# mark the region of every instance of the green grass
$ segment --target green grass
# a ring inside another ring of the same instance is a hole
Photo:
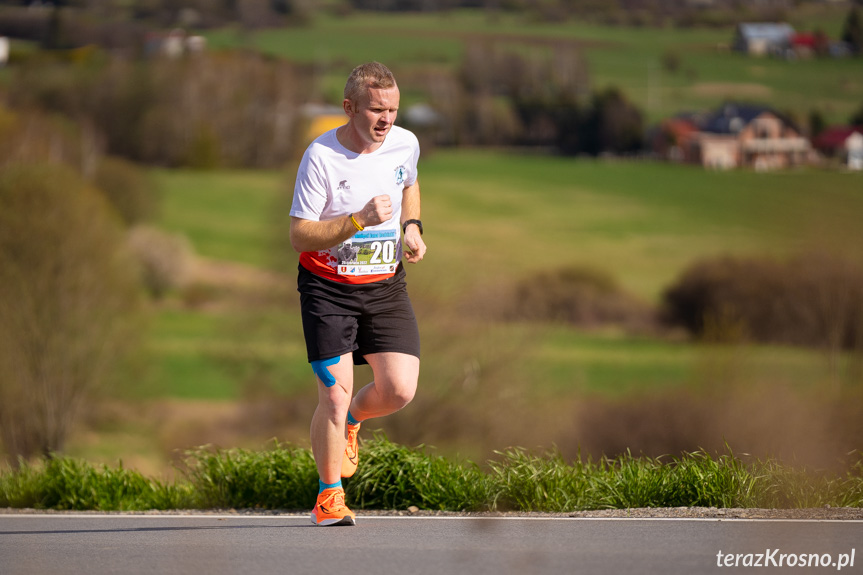
[[[271,244],[271,228],[268,224],[274,202],[280,188],[284,174],[269,171],[229,171],[153,170],[152,173],[163,196],[160,224],[169,231],[183,233],[191,240],[198,254],[210,258],[229,260],[264,267],[269,263]]]
[[[863,507],[863,462],[859,462],[843,474],[819,474],[786,467],[772,460],[745,461],[733,454],[684,453],[677,457],[651,458],[625,454],[615,458],[565,460],[555,451],[538,455],[516,447],[501,453],[483,469],[468,461],[451,461],[422,449],[396,445],[380,435],[363,443],[363,460],[357,476],[345,481],[348,502],[356,509],[405,509],[412,505],[421,509],[451,511],[484,511],[507,510],[550,512],[651,507],[753,507],[766,508]],[[161,483],[120,467],[94,466],[71,458],[55,458],[0,472],[0,507],[72,510],[134,510],[192,508],[256,508],[289,510],[310,508],[316,494],[317,474],[310,450],[274,443],[270,448],[258,451],[197,449],[188,453],[184,477],[172,483]]]
[[[434,154],[420,165],[424,196],[423,213],[428,225],[429,258],[415,272],[455,291],[465,289],[466,281],[495,283],[551,266],[588,265],[611,272],[627,291],[653,301],[693,259],[721,253],[780,253],[814,247],[846,248],[856,258],[852,246],[863,246],[863,235],[853,219],[863,208],[863,176],[817,171],[765,175],[745,172],[711,173],[694,167],[645,162],[620,163],[501,153],[450,151]],[[470,270],[470,274],[446,274],[441,265],[457,270]]]
[[[526,381],[544,382],[533,391],[541,398],[553,397],[557,394],[587,393],[621,397],[634,392],[659,391],[685,387],[698,388],[716,383],[714,372],[718,369],[732,370],[737,379],[750,382],[753,387],[761,383],[789,386],[798,390],[812,389],[829,382],[827,355],[821,350],[761,345],[755,346],[708,344],[695,344],[685,341],[672,341],[644,336],[633,336],[613,331],[587,333],[562,326],[551,326],[541,331],[528,352],[520,359],[517,373]],[[840,372],[847,373],[849,356],[842,358]]]
[[[137,399],[151,399],[165,397],[181,399],[236,400],[242,395],[244,382],[250,378],[250,372],[264,367],[272,374],[274,389],[286,394],[308,384],[310,380],[299,314],[292,310],[280,313],[270,311],[257,317],[252,312],[210,313],[184,309],[166,309],[157,314],[151,331],[149,354],[154,360],[148,367],[142,380],[128,385],[121,396]]]
[[[301,509],[316,497],[318,475],[312,455],[309,450],[274,444],[271,449],[256,452],[238,449],[225,451],[202,448],[188,453],[185,464],[188,478],[192,484],[202,506],[228,508],[278,508]]]
[[[144,379],[126,392],[139,399],[165,397],[221,400],[238,399],[240,392],[238,381],[229,373],[220,357],[232,350],[232,343],[222,332],[225,320],[223,316],[178,310],[165,310],[157,315],[153,326],[149,353],[156,361],[149,366]]]
[[[128,511],[146,509],[164,510],[190,507],[193,500],[189,485],[167,485],[157,480],[147,478],[137,471],[124,469],[122,464],[114,468],[105,465],[94,466],[82,460],[69,458],[54,458],[33,464],[23,464],[16,472],[8,471],[0,475],[0,507],[70,510]]]
[[[389,441],[379,434],[373,441],[363,443],[364,464],[346,484],[346,494],[361,509],[404,509],[413,505],[422,509],[478,511],[489,508],[490,484],[478,467],[470,462],[452,461],[423,449],[409,449]]]
[[[727,98],[760,101],[783,111],[792,110],[801,121],[816,107],[832,122],[844,122],[863,101],[863,83],[859,79],[859,63],[853,59],[786,62],[772,59],[746,57],[726,50],[733,37],[733,29],[622,28],[588,24],[575,19],[553,23],[527,21],[519,15],[503,13],[491,20],[480,10],[463,10],[442,14],[355,14],[348,18],[318,17],[307,27],[270,30],[239,34],[232,30],[217,30],[206,33],[210,46],[216,49],[247,46],[268,54],[319,65],[329,71],[321,84],[324,95],[338,102],[346,73],[360,61],[380,60],[405,74],[428,67],[458,67],[469,40],[484,38],[522,52],[529,46],[556,40],[579,48],[588,64],[593,85],[598,88],[612,85],[621,87],[652,121],[683,111],[710,108]],[[809,13],[791,18],[799,30],[810,30],[819,25],[836,39],[847,11],[820,8],[816,19]],[[676,54],[681,63],[675,73],[662,67],[662,57],[668,53]]]
[[[778,255],[817,248],[841,251],[858,260],[863,237],[856,215],[863,212],[863,175],[808,170],[790,173],[708,172],[697,168],[645,162],[620,163],[463,150],[435,152],[422,162],[423,210],[429,254],[420,266],[409,266],[409,287],[421,315],[421,328],[426,342],[450,338],[446,321],[469,294],[518,281],[539,270],[576,265],[592,266],[610,272],[626,291],[652,303],[694,259],[725,253]],[[222,399],[238,398],[243,362],[270,362],[284,391],[306,384],[308,373],[297,310],[275,317],[271,311],[247,313],[245,319],[193,310],[161,312],[155,323],[152,346],[156,360],[146,396]],[[521,326],[495,323],[501,341],[519,347],[521,378],[551,390],[583,389],[617,394],[634,389],[682,385],[697,377],[697,366],[710,349],[614,333],[581,333],[562,326],[533,326],[527,338]],[[268,237],[287,174],[277,172],[207,171],[156,171],[165,188],[164,226],[189,236],[198,254],[259,265],[272,260]],[[826,362],[817,352],[763,348],[746,356],[750,371],[789,381],[820,381]],[[450,352],[475,357],[485,354],[481,337],[471,337],[468,349],[456,350],[432,345],[424,363],[428,372],[447,377],[464,363]],[[294,282],[292,270],[284,281]]]

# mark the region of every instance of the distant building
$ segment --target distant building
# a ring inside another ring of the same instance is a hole
[[[711,113],[704,115],[683,115],[665,121],[661,124],[659,132],[663,136],[653,144],[655,153],[668,160],[699,164],[709,169],[727,169],[746,167],[761,171],[785,168],[816,163],[819,157],[809,141],[791,121],[768,107],[727,103]],[[656,143],[666,143],[664,148]]]
[[[786,23],[739,23],[736,28],[732,46],[737,51],[756,56],[773,55],[785,55],[787,51],[791,49],[795,31],[793,27]]]
[[[156,32],[147,34],[145,41],[145,52],[148,56],[153,57],[161,56],[171,59],[178,58],[186,54],[195,54],[203,52],[206,48],[206,40],[203,36],[189,35],[182,29],[174,29],[167,33]]]
[[[683,113],[663,121],[650,137],[651,145],[654,152],[660,157],[676,163],[695,163],[694,153],[696,149],[693,142],[699,131],[700,118],[699,114]]]
[[[851,170],[863,170],[863,126],[835,126],[822,131],[813,141],[813,146],[825,156],[834,158],[841,162]]]
[[[863,170],[863,134],[856,132],[845,141],[846,157],[846,162],[849,169],[858,171]]]
[[[10,45],[9,40],[7,37],[0,36],[0,67],[5,66],[8,61]]]

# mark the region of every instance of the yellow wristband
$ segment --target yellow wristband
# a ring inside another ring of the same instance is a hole
[[[360,225],[354,217],[353,214],[350,214],[350,219],[351,221],[358,231],[363,231],[364,227]]]

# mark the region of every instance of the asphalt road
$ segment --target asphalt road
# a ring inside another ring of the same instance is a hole
[[[489,517],[485,518],[360,516],[356,527],[317,528],[311,525],[307,516],[169,515],[0,515],[0,575],[43,574],[208,574],[377,574],[567,574],[688,574],[751,571],[806,573],[815,572],[863,573],[863,521],[831,521],[708,519],[629,519]],[[803,562],[822,561],[826,566],[800,568]],[[794,555],[795,567],[788,568],[789,556]]]

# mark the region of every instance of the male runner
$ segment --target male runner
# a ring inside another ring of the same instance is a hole
[[[375,61],[355,68],[346,82],[343,104],[348,123],[320,136],[307,148],[298,170],[291,210],[291,244],[300,254],[298,285],[308,357],[317,379],[319,401],[311,423],[311,443],[319,475],[319,493],[311,518],[316,525],[354,525],[356,516],[347,506],[340,478],[352,476],[357,466],[357,436],[362,420],[392,414],[412,400],[418,382],[420,346],[417,324],[406,289],[404,268],[400,263],[404,233],[404,259],[412,264],[421,261],[426,251],[420,219],[420,192],[417,177],[419,143],[411,132],[394,125],[399,105],[399,90],[391,70]],[[353,396],[353,365],[369,363],[375,379]]]

